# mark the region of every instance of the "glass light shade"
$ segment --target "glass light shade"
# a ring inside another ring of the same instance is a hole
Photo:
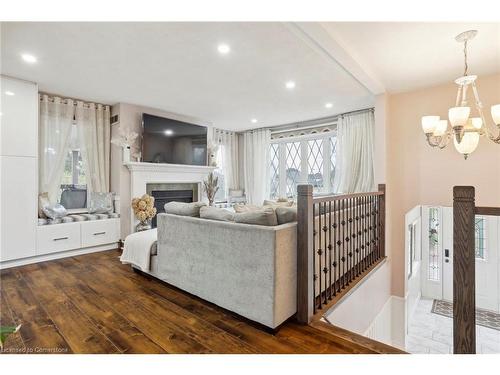
[[[471,154],[477,147],[479,142],[479,137],[480,137],[479,133],[475,132],[465,132],[462,139],[460,143],[457,142],[456,138],[454,138],[454,144],[457,151],[462,154],[467,155]]]
[[[474,117],[476,118],[471,118],[470,120],[472,127],[476,129],[480,129],[482,126],[482,119],[478,117]]]
[[[432,133],[434,132],[440,119],[440,116],[423,116],[421,120],[422,129],[425,134]]]
[[[437,123],[437,125],[433,132],[433,135],[436,136],[442,136],[445,134],[448,127],[448,121],[446,120],[439,120]]]
[[[470,107],[454,107],[449,109],[449,120],[452,126],[452,127],[461,126],[465,126],[466,123],[470,114]]]
[[[493,120],[496,125],[500,125],[500,104],[496,104],[491,107],[491,113]]]

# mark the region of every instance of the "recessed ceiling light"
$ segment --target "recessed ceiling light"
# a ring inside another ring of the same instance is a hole
[[[332,108],[333,106],[333,104],[331,103],[326,103],[325,106],[325,108]]]
[[[165,135],[169,136],[173,135],[174,131],[173,133],[173,130],[170,129],[166,129],[164,132]]]
[[[297,84],[293,81],[287,81],[285,84],[286,88],[289,89],[294,89],[296,85]]]
[[[21,56],[24,61],[28,63],[32,64],[37,62],[37,58],[31,54],[23,53]]]
[[[16,94],[14,92],[10,91],[5,91],[5,95],[9,96],[13,96]]]
[[[250,120],[252,121],[251,122],[255,124],[256,123],[259,121],[255,118],[254,118]]]
[[[225,44],[219,44],[217,48],[219,53],[222,54],[227,54],[229,53],[231,49],[229,45]]]

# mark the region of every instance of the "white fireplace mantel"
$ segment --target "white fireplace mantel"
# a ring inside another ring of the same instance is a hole
[[[142,172],[165,173],[198,173],[206,175],[215,169],[215,167],[194,165],[170,164],[158,163],[136,162],[130,162],[123,164],[132,172]]]
[[[130,188],[131,198],[135,197],[139,197],[146,193],[146,187],[148,183],[194,183],[198,184],[198,200],[202,200],[202,193],[201,185],[209,173],[217,167],[191,165],[169,164],[134,162],[124,163],[130,172]],[[136,221],[134,217],[131,208],[129,214],[131,218],[131,232],[134,232],[133,228]]]

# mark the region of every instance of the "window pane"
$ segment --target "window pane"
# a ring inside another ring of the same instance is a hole
[[[330,155],[331,166],[330,175],[330,185],[331,189],[329,190],[333,191],[334,181],[335,181],[336,161],[336,156],[337,138],[335,137],[331,137],[329,138],[331,154]]]
[[[279,144],[271,144],[270,149],[270,162],[271,160],[270,167],[270,198],[274,199],[279,197],[279,162],[280,164],[279,155]]]
[[[485,219],[482,217],[476,217],[475,220],[475,257],[479,259],[485,259],[485,243],[486,239],[485,226]]]
[[[286,191],[287,197],[292,197],[296,196],[297,190],[297,185],[299,181],[300,175],[301,155],[300,146],[300,142],[292,142],[286,144]]]
[[[320,191],[323,187],[323,140],[321,139],[308,140],[308,183],[313,185],[313,191],[316,192]]]
[[[429,261],[428,278],[429,280],[438,281],[440,280],[440,264],[439,241],[439,212],[438,208],[430,208],[429,211]]]

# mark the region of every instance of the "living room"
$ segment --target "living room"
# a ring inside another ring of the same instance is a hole
[[[469,282],[480,278],[456,246],[474,246],[474,241],[447,241],[439,224],[436,250],[415,251],[415,245],[429,241],[422,207],[448,207],[463,201],[452,189],[462,186],[474,186],[476,215],[497,217],[500,204],[500,140],[500,24],[491,22],[205,22],[31,22],[1,22],[1,243],[0,256],[2,353],[72,353],[255,353],[457,353],[500,353],[500,337],[495,324],[478,329],[469,312],[482,313],[476,301],[486,286],[471,287]],[[449,301],[451,309],[439,334],[447,333],[446,348],[414,320],[414,311],[426,312],[435,323],[433,301]],[[427,269],[439,269],[442,284],[452,248],[451,266],[463,266],[465,276],[449,268],[450,297],[445,298],[443,285],[436,286]],[[489,288],[493,308],[485,308],[496,319],[500,305],[500,279],[497,275]],[[488,243],[488,259],[498,264],[498,240]],[[426,284],[440,289],[438,294],[426,293]],[[485,235],[500,232],[489,228]]]

